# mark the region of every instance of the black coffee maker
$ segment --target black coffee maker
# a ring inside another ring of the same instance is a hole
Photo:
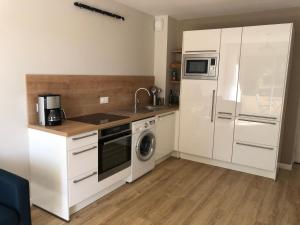
[[[44,95],[39,95],[38,98],[38,106],[39,124],[45,126],[52,126],[61,125],[62,123],[62,116],[61,101],[61,97],[60,95],[52,94],[48,94]]]

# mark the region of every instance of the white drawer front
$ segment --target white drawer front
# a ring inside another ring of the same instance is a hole
[[[69,137],[67,141],[67,145],[69,150],[76,148],[78,148],[95,143],[98,143],[98,131],[91,131],[93,132],[88,132],[80,134],[75,136]]]
[[[244,119],[240,118],[236,120],[235,127],[235,140],[238,141],[243,141],[247,142],[273,146],[278,146],[279,132],[279,123],[275,121],[274,122],[254,120],[252,119]]]
[[[98,144],[96,143],[94,144],[85,146],[77,149],[73,149],[73,150],[68,152],[68,175],[69,179],[80,175],[92,170],[93,169],[98,167]]]
[[[85,200],[97,192],[98,176],[97,169],[94,169],[94,170],[70,180],[69,181],[69,203],[71,207]]]
[[[232,162],[238,164],[244,165],[261,169],[265,170],[274,171],[275,169],[277,154],[277,147],[262,146],[241,142],[236,142],[234,143],[233,152],[233,157]]]

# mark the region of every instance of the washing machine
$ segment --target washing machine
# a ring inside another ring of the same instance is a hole
[[[131,172],[130,176],[127,181],[132,182],[150,171],[154,169],[155,165],[154,155],[156,146],[155,127],[156,121],[155,117],[140,120],[132,123],[132,140],[131,163]]]

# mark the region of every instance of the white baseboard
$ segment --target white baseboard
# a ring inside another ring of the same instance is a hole
[[[155,165],[157,165],[161,163],[166,160],[172,156],[172,153],[168,154],[160,158],[155,160]]]
[[[177,151],[172,151],[172,152],[160,158],[155,160],[155,165],[157,165],[170,158],[171,157],[179,158],[179,152]]]
[[[224,168],[228,169],[242,172],[251,174],[265,177],[270,178],[274,180],[276,180],[276,170],[274,171],[270,171],[259,169],[254,168],[231,163],[212,159],[205,158],[188,154],[184,153],[180,153],[180,158],[184,159],[201,163],[210,165]]]
[[[180,158],[180,154],[179,151],[175,151],[175,149],[171,154],[171,156],[176,158]]]
[[[291,171],[293,167],[293,164],[279,163],[278,165],[280,169],[288,170]]]

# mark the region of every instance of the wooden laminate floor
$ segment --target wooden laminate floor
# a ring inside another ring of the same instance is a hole
[[[148,225],[271,225],[300,225],[300,165],[296,165],[293,171],[280,170],[277,182],[265,178],[184,160],[168,159],[153,171],[132,184],[127,184],[73,215],[70,223],[65,222],[35,207],[32,210],[33,225],[62,225],[66,224],[75,225]]]

